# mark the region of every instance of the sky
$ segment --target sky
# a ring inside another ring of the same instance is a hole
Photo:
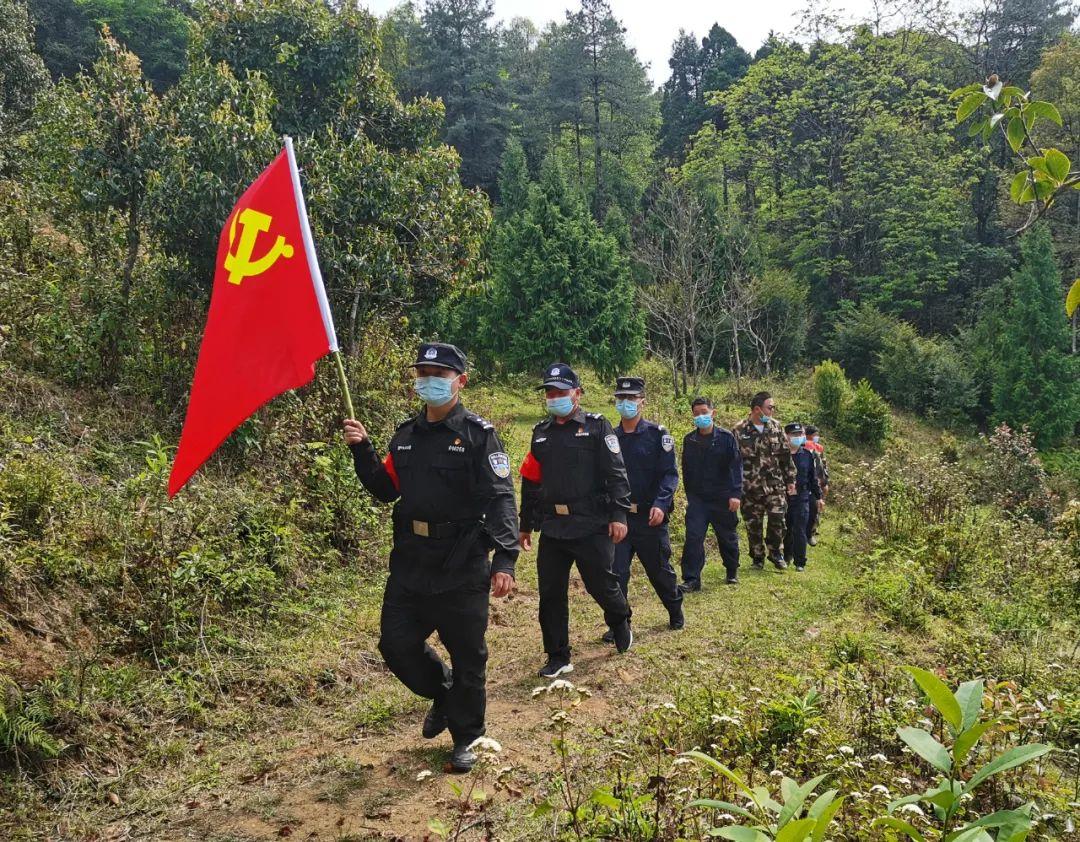
[[[682,28],[701,39],[715,21],[733,34],[741,46],[753,54],[772,29],[780,33],[790,33],[799,21],[799,14],[808,4],[807,0],[678,0],[609,0],[615,14],[626,26],[628,43],[636,49],[640,59],[649,64],[649,74],[655,86],[659,86],[669,75],[668,60],[673,42]],[[516,17],[528,17],[541,27],[550,20],[564,20],[564,9],[578,6],[577,0],[494,0],[495,19],[508,21]],[[366,5],[374,14],[383,15],[402,0],[367,0]],[[847,14],[856,15],[870,8],[873,0],[846,0],[843,7]],[[422,8],[423,1],[415,3]]]

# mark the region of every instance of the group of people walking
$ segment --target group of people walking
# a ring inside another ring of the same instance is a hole
[[[568,596],[570,569],[576,564],[586,590],[602,609],[607,629],[603,639],[624,653],[633,646],[632,612],[627,597],[633,557],[638,557],[675,630],[684,627],[683,595],[701,590],[707,532],[712,526],[730,586],[739,582],[738,514],[743,512],[753,567],[804,570],[828,487],[827,469],[817,430],[794,422],[782,428],[775,419],[775,400],[765,391],[752,397],[749,414],[729,431],[717,425],[712,400],[700,396],[691,402],[693,429],[682,439],[681,470],[687,502],[680,582],[674,570],[668,524],[679,479],[674,438],[666,428],[645,418],[647,398],[644,379],[627,375],[616,381],[613,398],[621,421],[614,429],[603,415],[581,410],[581,380],[569,365],[554,362],[541,380],[548,416],[534,427],[528,451],[520,467],[522,505],[516,513],[511,463],[492,424],[464,408],[458,395],[468,380],[465,355],[452,344],[424,343],[417,353],[414,388],[426,407],[397,428],[381,460],[361,422],[348,418],[343,425],[359,480],[371,494],[393,506],[394,540],[380,623],[380,651],[388,668],[414,693],[433,700],[422,729],[428,739],[449,729],[455,745],[449,762],[455,771],[468,771],[476,760],[470,746],[484,731],[488,594],[505,597],[513,588],[517,554],[533,549],[533,533],[539,531],[537,558],[540,624],[546,659],[539,676],[551,679],[572,671]],[[452,660],[448,667],[426,641],[436,631]]]

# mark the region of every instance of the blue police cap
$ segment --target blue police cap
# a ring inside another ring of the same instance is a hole
[[[615,383],[615,389],[614,394],[616,397],[621,396],[639,396],[645,394],[645,383],[644,378],[633,376],[625,376],[617,379]]]
[[[452,344],[442,343],[425,343],[420,345],[417,354],[417,360],[409,367],[415,367],[424,365],[448,368],[463,374],[466,370],[466,356],[461,350]]]
[[[557,362],[550,365],[545,369],[542,384],[537,388],[547,388],[570,389],[580,388],[580,380],[578,376],[570,366],[564,363]]]
[[[784,432],[791,434],[800,434],[804,433],[804,428],[802,424],[798,422],[792,422],[784,426]]]

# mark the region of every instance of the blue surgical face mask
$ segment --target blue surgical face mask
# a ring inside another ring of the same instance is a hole
[[[573,410],[573,399],[569,395],[556,398],[550,398],[546,399],[546,405],[549,412],[553,415],[559,417],[564,417],[570,414]]]
[[[628,420],[637,416],[639,409],[639,405],[637,401],[632,399],[622,399],[616,401],[615,405],[618,412],[621,417]]]
[[[815,443],[819,443],[820,437],[821,436],[814,434],[816,435],[812,436],[812,441]]]
[[[763,414],[761,417],[761,423],[764,424],[768,423],[772,420],[771,416],[770,416]]]
[[[707,414],[695,415],[693,418],[694,425],[699,429],[707,429],[713,425],[713,419],[711,413],[705,413]]]
[[[431,406],[440,407],[452,400],[454,396],[453,383],[456,378],[448,378],[436,376],[428,376],[424,377],[416,377],[414,381],[414,388],[418,396],[426,403]]]
[[[799,447],[805,444],[807,438],[803,435],[804,436],[792,436],[790,439],[791,444],[794,446]]]

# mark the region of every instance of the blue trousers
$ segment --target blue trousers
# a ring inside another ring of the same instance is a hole
[[[614,561],[613,568],[624,596],[628,593],[632,559],[636,553],[655,592],[669,612],[674,612],[681,606],[682,594],[679,590],[675,572],[670,563],[672,553],[667,522],[655,527],[648,526],[647,515],[629,514],[627,536],[614,547]]]
[[[794,562],[797,567],[805,566],[807,559],[808,524],[810,508],[817,505],[811,500],[808,492],[787,498],[786,527],[783,546],[785,560]]]
[[[728,500],[712,502],[688,495],[685,523],[685,538],[681,560],[682,580],[689,585],[700,585],[701,575],[705,565],[705,541],[709,525],[713,528],[727,575],[735,575],[739,566],[739,549],[737,533],[738,514],[729,510]]]

